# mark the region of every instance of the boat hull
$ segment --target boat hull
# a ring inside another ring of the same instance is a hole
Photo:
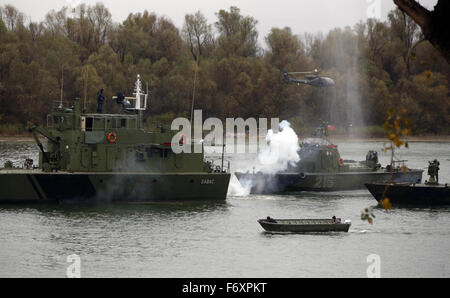
[[[0,202],[37,202],[60,201],[168,201],[175,200],[179,201],[186,200],[225,200],[231,174],[225,173],[129,173],[115,173],[111,172],[99,173],[72,173],[66,172],[48,173],[37,170],[13,170],[0,172]]]
[[[266,231],[271,232],[277,232],[300,233],[339,232],[348,232],[351,224],[347,223],[332,224],[331,220],[318,223],[311,222],[311,223],[304,222],[304,223],[291,222],[287,220],[279,221],[278,219],[276,223],[265,220],[257,220],[260,224]]]
[[[393,204],[422,205],[446,205],[450,204],[450,188],[443,185],[437,185],[417,184],[413,185],[403,184],[390,184],[385,195],[389,200]],[[387,184],[385,183],[372,183],[365,186],[378,202],[381,200]]]
[[[366,183],[385,182],[390,180],[390,172],[378,171],[376,172],[359,172],[337,173],[280,173],[272,175],[259,173],[234,173],[242,184],[250,184],[251,188],[250,192],[254,194],[274,193],[278,193],[296,191],[332,191],[347,190],[364,189]],[[393,173],[393,182],[421,183],[423,170],[410,170],[405,173],[400,171]]]

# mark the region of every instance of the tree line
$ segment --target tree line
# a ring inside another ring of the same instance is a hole
[[[171,121],[176,115],[189,117],[194,93],[196,98],[194,108],[203,110],[204,117],[257,117],[288,119],[297,127],[315,126],[321,121],[327,121],[344,130],[351,126],[383,126],[387,110],[405,108],[414,133],[448,133],[450,129],[450,113],[449,88],[450,68],[446,61],[423,36],[417,24],[398,9],[391,11],[386,22],[370,19],[350,27],[334,29],[325,34],[297,34],[288,27],[272,29],[264,38],[264,46],[258,43],[257,19],[243,15],[238,7],[217,11],[215,23],[210,23],[200,11],[186,15],[183,27],[178,29],[169,19],[147,11],[131,14],[121,23],[113,23],[110,11],[101,2],[91,6],[82,4],[72,10],[66,7],[58,11],[51,10],[42,22],[32,22],[11,5],[0,6],[0,130],[23,129],[29,121],[43,124],[54,102],[61,100],[61,89],[63,101],[80,98],[90,112],[95,112],[97,90],[105,88],[106,110],[113,111],[117,108],[110,98],[118,92],[132,94],[136,74],[140,74],[143,82],[150,90],[149,107],[145,115],[149,120]],[[325,76],[333,78],[336,83],[333,88],[316,88],[305,85],[300,86],[283,83],[282,69],[295,72],[317,69]]]

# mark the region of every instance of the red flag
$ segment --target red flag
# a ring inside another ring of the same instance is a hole
[[[330,125],[328,125],[327,128],[329,131],[332,131],[336,128],[334,126]]]

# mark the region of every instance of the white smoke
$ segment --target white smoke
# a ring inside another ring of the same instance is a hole
[[[288,169],[289,166],[295,166],[296,163],[300,161],[298,136],[291,127],[289,121],[283,120],[279,125],[279,132],[276,134],[273,130],[269,130],[266,137],[267,146],[262,149],[258,155],[257,159],[253,162],[252,166],[248,167],[241,172],[248,172],[255,173],[259,172],[272,175]],[[228,194],[232,196],[245,196],[249,194],[253,186],[253,180],[242,180],[240,181],[233,175],[231,179]]]
[[[274,134],[273,130],[269,130],[266,137],[267,145],[258,155],[258,161],[256,171],[268,174],[275,174],[288,168],[288,166],[294,166],[300,159],[298,154],[299,146],[298,137],[294,130],[291,127],[289,121],[283,120],[279,125],[279,132]]]

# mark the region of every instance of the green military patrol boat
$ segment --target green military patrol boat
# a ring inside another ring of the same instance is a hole
[[[140,78],[138,74],[132,98],[119,94],[115,98],[121,106],[121,112],[116,114],[101,114],[101,104],[97,113],[86,113],[82,111],[78,99],[68,108],[61,104],[48,115],[46,128],[39,126],[32,126],[28,129],[33,135],[40,149],[38,166],[33,166],[33,160],[26,160],[22,168],[14,168],[11,162],[6,162],[5,168],[0,168],[0,202],[96,201],[159,201],[182,200],[225,200],[230,178],[229,170],[204,159],[204,153],[174,153],[171,146],[186,145],[187,138],[183,138],[176,144],[171,144],[175,133],[161,126],[155,131],[144,130],[142,113],[147,107],[147,93],[142,90]],[[38,137],[38,133],[46,138],[48,143],[45,150]]]
[[[300,149],[298,153],[300,161],[294,165],[290,165],[286,170],[274,174],[270,174],[262,172],[236,172],[235,175],[242,184],[251,185],[250,192],[255,194],[262,193],[278,193],[294,191],[334,191],[345,190],[364,189],[366,183],[384,182],[390,180],[392,174],[392,181],[396,182],[421,183],[422,177],[423,169],[410,169],[399,165],[395,166],[391,169],[389,165],[383,168],[378,161],[378,155],[376,151],[369,151],[365,160],[361,161],[349,160],[345,160],[341,157],[337,146],[329,142],[325,137],[330,126],[326,124],[322,124],[317,130],[314,138],[305,139],[300,145]],[[399,161],[403,163],[406,161]]]

